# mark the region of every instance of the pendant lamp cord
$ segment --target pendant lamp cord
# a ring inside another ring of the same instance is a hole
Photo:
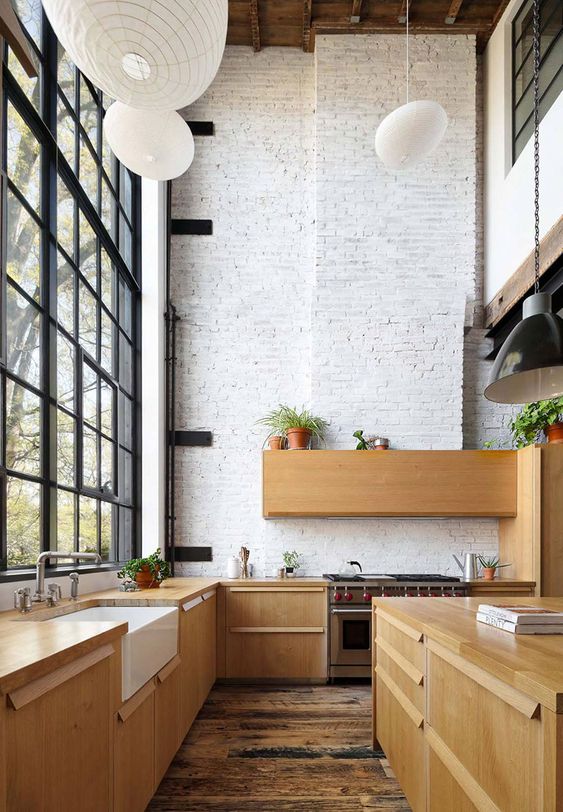
[[[535,247],[534,259],[535,279],[535,293],[539,293],[540,281],[540,227],[539,192],[540,170],[539,139],[539,81],[540,59],[540,0],[533,0],[533,52],[534,66],[533,85],[534,107],[534,199]]]
[[[406,0],[406,99],[407,105],[409,102],[409,12],[410,0]]]

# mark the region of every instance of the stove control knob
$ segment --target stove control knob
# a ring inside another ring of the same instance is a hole
[[[363,600],[367,602],[371,601],[372,599],[372,595],[368,592],[364,592],[363,596]]]
[[[353,594],[349,592],[346,592],[344,596],[345,600],[347,601],[351,601],[353,598]]]
[[[334,600],[337,601],[341,601],[342,599],[342,594],[339,592],[335,592],[334,595]]]

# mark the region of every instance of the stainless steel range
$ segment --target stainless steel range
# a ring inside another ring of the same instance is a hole
[[[324,577],[332,582],[328,590],[329,610],[329,677],[371,677],[371,597],[462,597],[467,595],[467,585],[454,577],[433,574],[349,575],[325,574]]]

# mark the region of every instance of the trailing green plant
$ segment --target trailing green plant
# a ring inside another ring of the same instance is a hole
[[[270,439],[270,437],[279,436],[285,437],[285,433],[281,426],[281,417],[284,407],[280,405],[278,408],[269,412],[262,418],[256,421],[256,425],[263,425],[270,429],[269,433],[266,440]]]
[[[563,397],[550,399],[526,404],[514,418],[509,425],[514,445],[519,449],[541,440],[543,433],[548,426],[563,421]]]
[[[300,412],[286,405],[280,405],[280,414],[278,426],[283,431],[284,435],[291,429],[304,429],[310,431],[313,436],[322,441],[329,423],[322,418],[314,415],[308,410],[303,407]]]
[[[118,573],[118,578],[122,579],[127,578],[135,581],[135,576],[147,567],[155,581],[163,581],[170,577],[170,568],[168,562],[162,559],[159,548],[154,553],[149,556],[142,558],[132,559],[126,563]]]
[[[300,563],[301,557],[295,550],[293,551],[285,551],[282,556],[284,563],[285,567],[289,569],[298,569]]]
[[[510,566],[510,563],[500,564],[498,557],[488,557],[480,555],[479,554],[478,559],[481,564],[483,568],[490,569],[497,569]]]

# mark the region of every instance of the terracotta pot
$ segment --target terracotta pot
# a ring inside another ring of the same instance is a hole
[[[563,422],[558,422],[546,427],[545,432],[547,439],[548,443],[555,443],[553,444],[563,443]]]
[[[495,579],[496,567],[484,567],[483,570],[483,574],[484,580],[490,581]]]
[[[301,450],[309,448],[312,433],[309,429],[297,428],[291,428],[287,430],[288,447],[293,450]]]
[[[152,589],[159,588],[161,582],[155,578],[153,576],[148,566],[144,565],[141,571],[136,574],[135,580],[140,589]],[[159,572],[159,566],[155,569]]]
[[[285,438],[282,436],[273,436],[269,438],[269,446],[270,450],[283,450],[285,443]]]

